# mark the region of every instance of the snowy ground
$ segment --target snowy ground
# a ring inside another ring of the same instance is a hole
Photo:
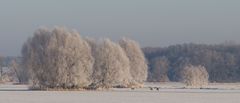
[[[146,87],[141,89],[137,89],[133,90],[129,89],[112,89],[108,91],[28,91],[27,86],[21,85],[9,85],[11,84],[0,85],[0,103],[240,103],[240,84],[236,83],[232,84],[210,84],[209,89],[183,89],[184,85],[180,83],[146,83]],[[160,89],[159,91],[155,90],[150,90],[149,87],[159,87]]]

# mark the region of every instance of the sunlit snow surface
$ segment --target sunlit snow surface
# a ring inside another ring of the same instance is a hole
[[[25,85],[0,84],[0,103],[240,103],[240,83],[224,84],[218,84],[214,83],[209,85],[208,88],[202,89],[183,89],[184,85],[180,83],[146,83],[145,87],[140,89],[113,89],[102,91],[29,91]],[[160,88],[158,91],[155,87]],[[153,90],[149,89],[153,87]]]

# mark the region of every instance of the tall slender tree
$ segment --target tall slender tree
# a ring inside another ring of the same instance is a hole
[[[132,84],[137,86],[137,85],[141,86],[144,82],[145,81],[146,81],[148,73],[147,70],[148,72],[148,67],[143,53],[139,45],[136,41],[130,39],[124,38],[119,41],[120,46],[122,47],[126,54],[130,62],[130,72],[133,80]]]
[[[94,70],[93,75],[93,79],[95,84],[101,87],[110,88],[108,87],[121,86],[127,87],[131,81],[131,75],[129,69],[130,68],[129,64],[129,60],[126,55],[125,53],[119,45],[113,42],[108,39],[104,39],[102,43],[101,43],[97,46],[97,50],[95,58]]]

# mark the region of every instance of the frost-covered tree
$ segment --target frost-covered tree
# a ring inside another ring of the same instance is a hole
[[[33,37],[28,39],[28,40],[24,45],[22,50],[23,60],[29,70],[31,74],[33,86],[38,86],[41,88],[78,88],[83,87],[89,85],[92,72],[93,59],[91,55],[91,50],[87,42],[80,37],[79,33],[73,30],[68,30],[65,28],[57,27],[52,30],[46,29],[40,29],[36,31]]]
[[[197,66],[187,65],[189,66],[185,66],[181,73],[182,79],[182,80],[187,86],[194,87],[199,87],[206,86],[208,84],[208,80],[209,76],[207,71],[205,67],[201,66]]]
[[[140,85],[144,83],[145,80],[146,82],[148,71],[148,67],[143,53],[139,45],[136,41],[125,38],[124,38],[119,41],[120,46],[122,47],[126,54],[129,59],[130,63],[130,72],[133,79],[133,85],[137,85],[141,84]]]
[[[126,55],[125,53],[119,45],[113,42],[108,39],[104,39],[103,42],[102,42],[97,45],[95,57],[95,61],[93,75],[93,84],[97,85],[97,87],[110,88],[108,87],[120,86],[127,87],[131,81],[131,75],[129,69],[130,68],[129,64],[129,60]]]

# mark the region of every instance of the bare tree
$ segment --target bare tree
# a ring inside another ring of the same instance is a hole
[[[65,28],[57,27],[52,30],[46,29],[40,29],[35,32],[34,36],[27,41],[24,45],[22,50],[23,58],[24,63],[27,64],[26,67],[29,68],[31,74],[33,86],[38,86],[41,88],[54,88],[58,87],[63,88],[78,88],[86,86],[91,83],[90,78],[92,71],[93,59],[91,55],[91,50],[87,42],[83,40],[77,32],[73,30],[68,30]]]
[[[10,65],[10,68],[12,72],[12,77],[17,79],[17,82],[23,84],[28,82],[28,77],[29,75],[27,70],[25,70],[27,69],[23,67],[21,63],[17,62],[17,60],[15,59],[13,60],[12,61]]]
[[[0,56],[0,82],[3,81],[3,67],[4,57],[2,56]]]
[[[120,46],[122,47],[126,54],[129,59],[130,63],[130,72],[133,79],[133,85],[138,86],[144,85],[143,84],[145,80],[146,82],[148,71],[148,67],[143,53],[139,45],[136,41],[125,38],[124,38],[119,41]]]
[[[208,79],[209,77],[208,72],[207,72],[205,67],[201,66],[195,66],[189,65],[187,66],[183,69],[181,73],[182,77],[182,81],[188,86],[193,87],[199,87],[206,86],[208,83]]]
[[[3,75],[3,67],[4,57],[2,56],[0,56],[0,72],[1,78]]]
[[[158,57],[154,58],[152,61],[151,59],[151,64],[150,66],[152,70],[151,69],[152,76],[151,74],[152,78],[152,81],[157,82],[167,82],[169,81],[168,74],[169,62],[167,58],[165,57]]]
[[[131,75],[129,69],[130,68],[129,64],[129,60],[126,55],[125,53],[119,45],[113,42],[108,39],[104,39],[97,47],[95,58],[94,70],[93,75],[94,84],[95,84],[99,87],[107,88],[116,86],[120,86],[127,87],[131,81]]]

